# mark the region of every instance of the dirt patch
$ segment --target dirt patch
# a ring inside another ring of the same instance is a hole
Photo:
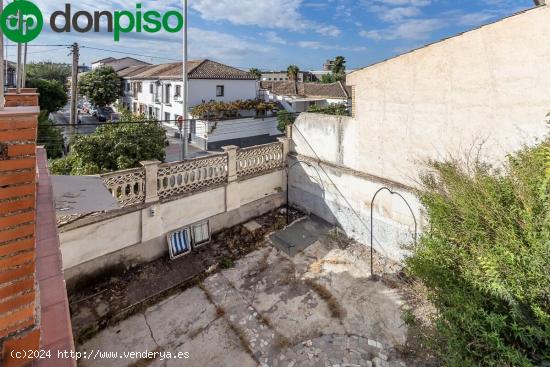
[[[242,224],[213,235],[212,241],[209,245],[198,248],[189,255],[173,261],[166,256],[155,261],[115,273],[108,279],[79,288],[69,295],[73,333],[78,344],[82,343],[104,328],[121,321],[136,313],[141,311],[167,297],[199,283],[204,278],[218,271],[221,267],[230,266],[237,260],[263,246],[265,236],[284,227],[286,222],[286,216],[282,210],[277,210],[255,219],[261,225],[260,229],[250,233]],[[292,220],[300,218],[303,214],[295,210],[290,210]]]
[[[342,320],[345,316],[346,312],[338,300],[327,287],[324,286],[311,279],[306,279],[305,284],[313,290],[319,297],[325,301],[330,311],[332,317],[338,319]]]

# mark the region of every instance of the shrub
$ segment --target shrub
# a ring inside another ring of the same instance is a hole
[[[406,262],[409,272],[421,279],[428,289],[429,297],[438,311],[434,325],[435,335],[432,345],[443,363],[448,366],[534,366],[550,359],[550,196],[550,142],[532,148],[526,148],[511,157],[499,171],[477,161],[467,167],[456,161],[430,162],[430,173],[423,176],[420,197],[429,217],[429,225],[412,255]]]
[[[71,145],[70,154],[60,160],[54,160],[49,163],[52,174],[65,175],[87,175],[96,174],[139,167],[141,161],[154,160],[164,161],[167,141],[164,129],[154,122],[146,122],[144,118],[131,117],[128,113],[123,113],[121,123],[113,125],[104,125],[98,128],[93,134],[84,136],[77,136]]]
[[[349,108],[346,105],[342,104],[330,104],[332,105],[324,106],[319,106],[315,105],[311,106],[308,110],[308,112],[312,113],[316,113],[332,115],[349,116],[350,116]]]
[[[296,118],[294,114],[285,110],[284,110],[277,112],[278,130],[284,133],[286,131],[286,127],[293,124],[295,122]]]

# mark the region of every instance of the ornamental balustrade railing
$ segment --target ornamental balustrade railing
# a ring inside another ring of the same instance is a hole
[[[141,162],[143,167],[124,171],[120,171],[102,175],[105,186],[122,207],[128,207],[163,200],[168,200],[174,197],[199,191],[240,180],[242,180],[283,168],[288,150],[288,138],[280,138],[280,142],[241,149],[234,146],[223,147],[224,153],[173,163],[163,164],[158,161]]]

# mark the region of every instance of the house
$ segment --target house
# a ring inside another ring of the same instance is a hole
[[[131,66],[117,72],[122,81],[122,94],[119,101],[121,105],[133,112],[156,118],[169,127],[176,128],[178,119],[183,115],[183,102],[182,63],[166,63],[168,64]],[[210,60],[188,61],[188,111],[200,104],[213,101],[228,103],[239,101],[256,100],[258,96],[258,84],[256,78],[247,72]],[[258,119],[249,111],[227,119],[222,124],[217,121],[200,119],[191,121],[190,126],[191,141],[201,149],[215,150],[227,145],[247,146],[275,141],[276,137],[280,135],[275,117]]]
[[[344,104],[351,107],[351,89],[347,87],[341,82],[327,84],[317,83],[307,83],[291,81],[275,82],[260,82],[260,89],[264,92],[266,101],[271,101],[280,103],[287,111],[295,113],[307,112],[310,107],[316,105],[321,107],[336,104]]]
[[[117,59],[110,57],[104,59],[92,62],[92,69],[95,69],[99,67],[110,67],[117,71],[130,67],[150,65],[152,64],[130,57],[126,57]]]
[[[285,81],[290,80],[286,71],[266,71],[262,72],[260,80],[263,81]],[[299,71],[297,77],[297,81],[302,82],[314,81],[317,80],[315,76],[309,72],[305,71]]]

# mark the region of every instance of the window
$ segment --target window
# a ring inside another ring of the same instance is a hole
[[[171,103],[171,85],[169,84],[165,86],[165,92],[164,96],[165,100],[164,103],[169,104]]]
[[[169,123],[170,121],[171,116],[170,113],[166,112],[165,111],[164,121],[165,123]]]
[[[130,82],[129,84],[127,81],[126,86],[126,91],[129,92],[131,88]]]
[[[155,112],[154,117],[156,118],[160,118],[160,110],[159,108],[155,108]]]
[[[140,81],[138,84],[138,92],[141,93],[142,91],[142,84]]]
[[[219,97],[223,97],[224,95],[224,87],[223,85],[220,85],[216,86],[216,96]]]
[[[153,117],[153,107],[148,107],[148,117]]]
[[[209,242],[210,240],[210,235],[209,222],[207,221],[192,226],[192,231],[193,236],[192,240],[193,244],[193,247],[199,247]]]
[[[191,252],[191,238],[189,228],[185,228],[168,234],[168,241],[170,257],[172,259],[176,259],[187,254]]]
[[[182,95],[182,86],[180,85],[176,85],[176,89],[175,96],[177,97],[181,97]]]
[[[154,86],[151,82],[149,85],[149,88],[150,94],[154,94]]]

